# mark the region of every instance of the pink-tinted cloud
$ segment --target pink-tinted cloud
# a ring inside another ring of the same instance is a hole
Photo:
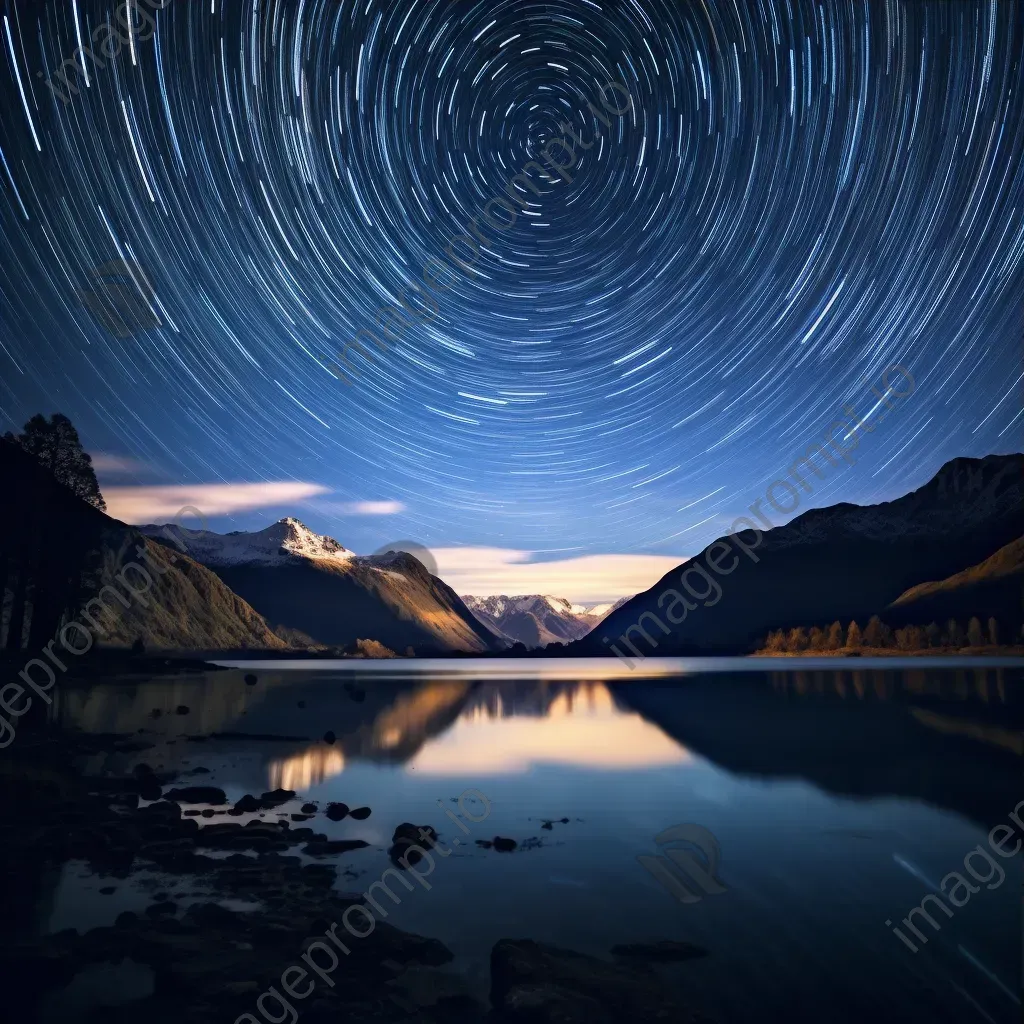
[[[110,516],[134,524],[171,522],[183,508],[192,506],[206,518],[271,507],[284,507],[330,491],[318,483],[290,482],[229,483],[153,486],[105,487],[103,493]]]
[[[536,553],[524,550],[484,547],[430,548],[438,564],[438,575],[458,593],[477,596],[542,594],[565,598],[574,603],[589,604],[630,596],[652,587],[662,576],[686,560],[682,555],[594,554],[543,562],[531,561]]]

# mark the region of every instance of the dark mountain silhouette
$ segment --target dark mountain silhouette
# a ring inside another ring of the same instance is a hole
[[[183,531],[175,527],[142,526],[142,530],[164,543],[171,537],[220,577],[227,586],[250,602],[270,623],[292,636],[296,630],[322,644],[341,647],[363,639],[372,639],[401,655],[411,646],[418,655],[447,652],[478,652],[502,650],[508,644],[477,620],[454,591],[425,568],[413,555],[403,551],[359,557],[330,537],[315,534],[295,518],[285,518],[260,532],[238,532],[222,535],[206,531]]]
[[[592,634],[569,646],[566,653],[578,655],[609,654],[606,638],[627,656],[637,656],[619,638],[627,634],[640,655],[749,653],[757,648],[770,630],[795,626],[867,619],[896,601],[910,588],[927,581],[942,580],[980,562],[1024,534],[1024,454],[955,459],[945,465],[928,484],[894,501],[863,507],[845,503],[804,513],[786,525],[765,531],[759,540],[754,530],[716,542],[613,613]],[[729,567],[736,566],[720,574],[713,566]],[[722,543],[736,554],[723,553]]]

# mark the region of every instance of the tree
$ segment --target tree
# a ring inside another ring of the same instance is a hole
[[[928,639],[924,630],[919,626],[912,625],[895,631],[896,644],[902,650],[915,651],[928,647]]]
[[[851,621],[847,633],[847,647],[858,648],[861,646],[862,642],[861,630],[856,621]]]
[[[941,647],[941,630],[937,623],[933,621],[925,629],[925,635],[928,647]]]
[[[802,627],[794,627],[789,633],[787,643],[787,650],[790,652],[799,652],[807,649],[809,641],[806,630]]]
[[[984,639],[980,622],[977,617],[972,617],[969,621],[967,632],[967,638],[968,646],[973,647],[979,647],[984,645]]]
[[[827,637],[823,630],[816,626],[810,630],[809,646],[812,651],[819,651],[827,649]]]
[[[876,615],[871,617],[864,631],[863,638],[865,646],[872,648],[883,648],[889,646],[891,639],[891,630]]]
[[[958,622],[954,618],[947,621],[946,638],[949,645],[959,648],[964,646],[965,640],[964,631]]]
[[[993,617],[990,617],[987,624],[989,643],[996,647],[999,643],[999,629],[997,620]]]
[[[54,413],[48,421],[42,414],[35,415],[25,424],[23,433],[16,436],[9,433],[4,437],[17,443],[53,474],[57,481],[67,487],[79,497],[105,512],[106,506],[100,491],[90,455],[84,450],[77,431],[69,419],[61,413]]]
[[[783,653],[786,649],[786,642],[784,630],[769,631],[765,641],[765,650],[777,653]]]
[[[837,650],[842,648],[845,642],[844,635],[844,631],[841,623],[837,620],[829,628],[827,644],[829,650]]]

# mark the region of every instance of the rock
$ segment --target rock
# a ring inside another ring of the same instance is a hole
[[[495,836],[492,841],[493,847],[497,852],[513,852],[517,847],[516,841],[510,838]]]
[[[163,916],[175,915],[177,910],[176,905],[172,902],[166,901],[152,904],[145,909],[145,913],[147,917],[152,918]]]
[[[251,813],[259,810],[261,806],[260,801],[252,795],[246,794],[235,803],[233,810],[239,813]]]
[[[160,800],[162,796],[162,788],[158,780],[153,776],[142,776],[139,780],[137,789],[139,797],[144,800],[152,802]]]
[[[106,886],[99,889],[99,893],[102,895],[109,895],[113,894],[116,890],[116,886]]]
[[[154,776],[154,771],[150,765],[143,763],[139,763],[134,766],[132,770],[132,775],[137,779],[141,780],[141,779]]]
[[[655,942],[617,945],[609,951],[615,956],[633,960],[643,960],[651,962],[673,962],[698,958],[708,955],[707,949],[698,945],[682,941],[660,940]]]
[[[308,820],[314,816],[310,814],[292,813],[289,818],[293,821],[299,821],[299,822]]]
[[[165,800],[189,803],[204,803],[220,805],[227,803],[226,795],[223,790],[216,787],[195,786],[197,787],[184,787],[171,789],[165,795]]]
[[[258,681],[256,675],[249,673],[244,676],[244,682],[249,686],[255,686]]]
[[[326,840],[315,842],[309,842],[302,848],[302,852],[311,856],[321,856],[341,854],[368,847],[368,843],[362,840]]]
[[[406,840],[409,844],[423,845],[425,841],[431,844],[437,841],[437,831],[430,825],[418,826],[408,822],[404,822],[396,827],[392,839],[392,843],[399,843]],[[421,830],[427,833],[429,838],[425,840],[420,836]]]
[[[494,1008],[501,1020],[529,1024],[617,1024],[622,1020],[633,1024],[696,1024],[701,1019],[679,1004],[654,973],[528,940],[502,939],[494,946],[491,953],[491,997]]]
[[[189,707],[185,705],[180,705],[176,707],[176,714],[181,715],[189,715],[190,711]]]
[[[352,809],[349,813],[351,817],[357,820],[364,820],[371,815],[371,809],[368,807],[359,807],[361,808]]]
[[[302,805],[301,810],[302,814],[312,815],[317,812],[317,804],[309,802]]]
[[[260,807],[269,809],[285,803],[294,798],[296,795],[295,791],[280,789],[263,793],[260,799]]]
[[[325,732],[323,738],[324,742],[332,746],[336,741],[336,736],[334,732],[330,730]]]
[[[297,707],[304,709],[306,706],[306,702],[301,700],[297,702]]]
[[[346,804],[339,802],[330,802],[327,806],[325,813],[328,819],[334,821],[339,821],[346,817],[349,813],[349,809]]]

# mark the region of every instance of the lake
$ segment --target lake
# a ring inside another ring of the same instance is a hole
[[[124,775],[141,762],[183,784],[222,787],[230,801],[269,790],[295,790],[295,800],[260,813],[267,819],[288,818],[309,801],[318,805],[309,825],[333,839],[364,840],[366,848],[305,860],[337,865],[335,889],[360,894],[389,868],[392,833],[402,821],[435,828],[445,849],[424,881],[385,905],[388,923],[442,941],[455,955],[452,969],[476,998],[487,1000],[490,947],[501,938],[528,938],[604,958],[616,946],[674,940],[703,946],[706,956],[652,967],[692,1007],[716,1021],[1020,1021],[1022,858],[993,855],[988,833],[1000,823],[1024,836],[1011,815],[1024,816],[1024,668],[990,662],[843,662],[647,659],[640,675],[611,660],[464,660],[427,662],[239,662],[221,673],[60,690],[52,712],[58,729],[139,740],[144,750],[109,748],[82,755],[81,767],[89,776]],[[122,911],[142,909],[161,885],[183,906],[211,895],[200,886],[138,872],[115,883],[71,860],[44,888],[35,923],[44,932],[109,926]],[[933,911],[937,930],[917,915],[918,940],[902,921],[955,870],[975,890],[947,913]],[[330,821],[323,812],[330,801],[371,809],[368,818]],[[79,985],[87,993],[59,1002],[61,1019],[72,1019],[98,986]],[[216,813],[199,825],[235,820]]]

